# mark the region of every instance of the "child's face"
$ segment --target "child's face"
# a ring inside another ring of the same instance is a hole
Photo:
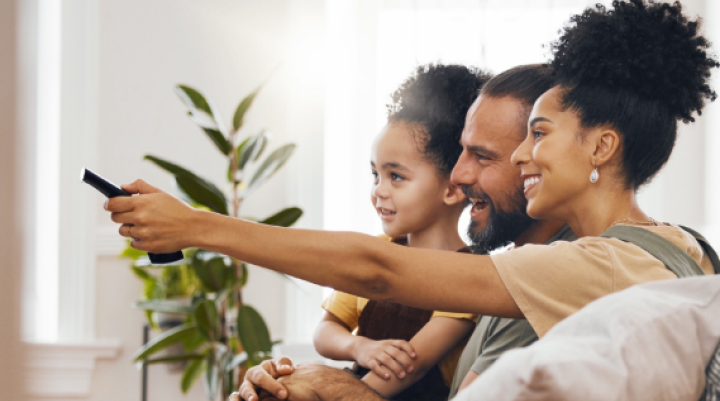
[[[448,206],[443,199],[448,187],[450,179],[441,177],[434,164],[424,159],[420,149],[422,144],[417,138],[411,127],[403,123],[390,123],[380,133],[372,146],[371,165],[373,177],[371,200],[382,223],[385,234],[394,238],[420,231],[428,227],[446,214],[441,212]]]

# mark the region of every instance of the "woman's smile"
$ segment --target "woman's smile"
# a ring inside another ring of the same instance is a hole
[[[536,175],[524,176],[524,193],[526,198],[528,198],[529,194],[530,191],[537,186],[541,179],[541,175]]]

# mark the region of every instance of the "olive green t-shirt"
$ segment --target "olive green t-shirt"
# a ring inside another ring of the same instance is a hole
[[[539,338],[527,320],[521,319],[499,318],[482,315],[458,362],[450,392],[449,399],[453,398],[456,394],[466,375],[470,371],[480,374],[488,368],[506,351],[530,345]],[[547,244],[557,241],[571,241],[578,239],[569,227],[565,226],[545,243]]]

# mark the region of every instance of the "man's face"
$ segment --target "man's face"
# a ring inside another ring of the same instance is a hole
[[[514,166],[510,160],[513,153],[525,137],[527,108],[522,102],[511,97],[503,97],[499,98],[480,96],[474,103],[468,112],[461,140],[463,151],[452,173],[451,182],[462,187],[463,191],[472,203],[471,212],[471,222],[468,231],[474,253],[484,253],[513,241],[533,224],[534,220],[528,217],[525,210],[527,203],[523,193],[523,184],[518,167]]]

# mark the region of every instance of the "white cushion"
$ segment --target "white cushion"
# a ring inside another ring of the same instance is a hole
[[[531,346],[507,352],[489,369],[456,397],[454,401],[481,400],[688,400],[697,401],[705,387],[705,367],[720,341],[720,275],[657,282],[639,285],[597,300],[555,326],[540,340]]]

